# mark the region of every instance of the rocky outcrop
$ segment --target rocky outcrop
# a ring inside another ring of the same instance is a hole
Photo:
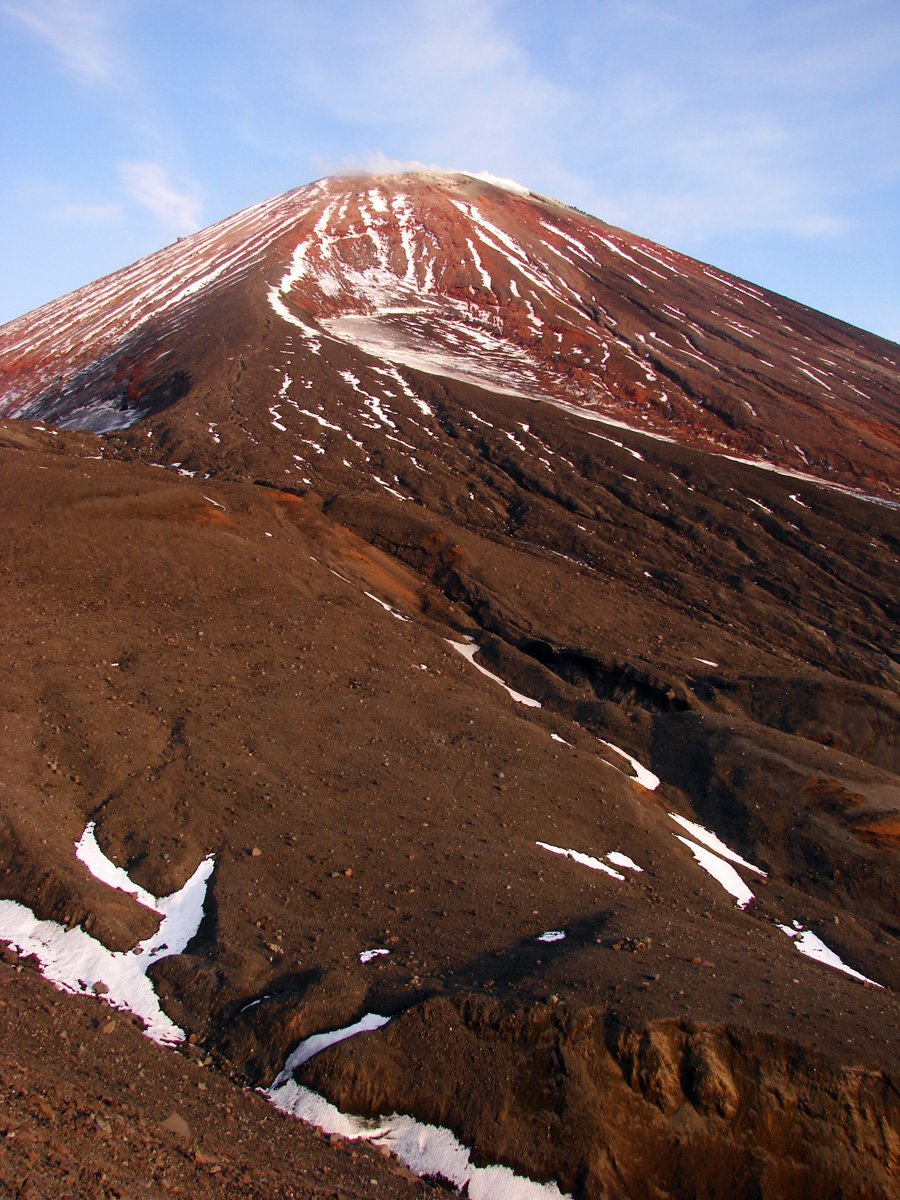
[[[636,1026],[610,1011],[548,1003],[523,1010],[484,998],[435,999],[402,1015],[376,1034],[357,1038],[322,1053],[303,1069],[302,1080],[323,1091],[343,1109],[370,1115],[409,1111],[423,1121],[450,1126],[482,1161],[501,1161],[537,1179],[556,1179],[562,1190],[582,1200],[625,1200],[693,1196],[716,1200],[837,1200],[850,1194],[863,1200],[887,1200],[900,1162],[899,1110],[896,1080],[880,1070],[843,1067],[803,1052],[796,1044],[731,1026],[665,1021]]]

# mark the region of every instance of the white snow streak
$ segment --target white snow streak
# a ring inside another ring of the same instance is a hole
[[[410,1170],[423,1177],[441,1177],[465,1193],[470,1200],[568,1200],[555,1183],[539,1183],[518,1175],[505,1166],[495,1165],[480,1167],[473,1164],[469,1152],[450,1130],[420,1122],[408,1116],[397,1114],[370,1119],[345,1114],[316,1093],[290,1081],[277,1090],[270,1089],[267,1096],[276,1107],[324,1131],[353,1140],[365,1140],[386,1148],[398,1157]]]
[[[442,1177],[473,1200],[569,1200],[554,1183],[539,1183],[518,1175],[505,1166],[475,1166],[467,1149],[450,1130],[418,1121],[411,1117],[396,1113],[371,1119],[345,1114],[321,1096],[292,1080],[293,1070],[325,1048],[360,1033],[381,1028],[390,1018],[368,1013],[353,1025],[335,1031],[314,1035],[301,1043],[288,1058],[285,1067],[265,1094],[269,1101],[280,1110],[322,1130],[352,1140],[365,1140],[388,1149],[410,1169],[422,1177]]]
[[[504,688],[513,700],[528,707],[541,708],[541,702],[517,692],[508,686],[502,679],[474,661],[474,657],[479,651],[478,645],[469,641],[461,643],[454,642],[449,639],[445,639],[449,645],[470,662],[481,673]]]
[[[604,862],[590,855],[538,841],[536,845],[552,853],[569,858],[581,865],[600,871],[620,880],[624,880],[625,876],[614,870]]]
[[[630,857],[619,851],[611,851],[606,856],[609,861],[616,865],[639,873],[643,873],[643,868],[637,865]]]
[[[389,1022],[390,1018],[376,1013],[368,1013],[351,1025],[331,1031],[313,1035],[300,1042],[287,1058],[284,1068],[275,1079],[269,1090],[270,1095],[291,1079],[294,1071],[314,1056],[330,1046],[345,1040],[359,1033],[374,1030],[382,1027]]]
[[[679,840],[690,849],[699,865],[717,880],[725,890],[735,898],[736,906],[744,910],[755,897],[734,868],[730,864],[708,849],[680,835],[676,835]]]
[[[862,982],[867,983],[879,988],[884,987],[847,965],[843,960],[813,933],[809,930],[804,930],[796,920],[792,926],[780,924],[776,926],[793,940],[795,948],[801,953],[825,965],[841,971]]]
[[[651,791],[656,790],[660,784],[660,778],[641,764],[624,750],[603,739],[597,739],[604,745],[628,761],[633,771],[636,781],[642,786]]]
[[[669,817],[688,831],[694,839],[708,847],[721,857],[729,860],[748,869],[765,878],[767,873],[749,862],[737,853],[729,848],[718,836],[698,823],[693,822],[675,813],[669,812]]]
[[[373,594],[368,592],[364,592],[365,595],[383,608],[384,610],[397,619],[404,622],[409,622],[410,618],[402,614],[387,603]]]

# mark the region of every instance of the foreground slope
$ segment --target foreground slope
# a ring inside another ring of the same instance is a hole
[[[576,1195],[887,1195],[896,1161],[897,810],[896,509],[836,489],[835,481],[890,491],[889,448],[896,431],[894,348],[802,309],[805,336],[843,345],[846,367],[809,419],[813,382],[785,387],[792,350],[816,373],[801,333],[781,351],[768,296],[754,309],[779,391],[770,398],[742,354],[718,354],[667,385],[700,388],[704,373],[729,380],[687,420],[662,423],[655,380],[622,400],[634,352],[664,318],[617,270],[642,247],[671,268],[664,304],[722,341],[719,300],[743,285],[555,205],[458,178],[326,182],[273,201],[78,294],[67,310],[42,310],[3,332],[33,341],[30,362],[19,359],[0,440],[6,525],[3,894],[118,951],[154,933],[153,915],[91,876],[72,851],[90,818],[103,851],[154,897],[176,893],[207,853],[216,855],[201,928],[186,950],[149,968],[165,1011],[227,1071],[269,1084],[298,1040],[377,1011],[394,1019],[309,1059],[299,1077],[355,1113],[402,1111],[453,1128],[484,1162],[501,1161]],[[807,479],[732,461],[723,448],[796,468],[795,441]],[[727,395],[768,415],[753,427],[720,419]],[[587,309],[603,286],[606,307],[631,355]],[[808,957],[818,938],[854,975]],[[844,388],[851,376],[870,397],[852,407]]]

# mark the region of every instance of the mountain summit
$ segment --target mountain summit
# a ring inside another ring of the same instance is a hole
[[[375,1151],[316,1141],[294,1117],[394,1152],[418,1174],[487,1198],[885,1198],[897,1173],[897,860],[900,782],[897,616],[898,347],[540,196],[460,174],[322,180],[247,210],[0,329],[0,481],[8,552],[4,560],[0,786],[0,1074],[11,1083],[5,1129],[13,1189],[54,1194],[132,1193],[135,1178],[206,1198],[339,1191],[350,1196],[439,1194]]]

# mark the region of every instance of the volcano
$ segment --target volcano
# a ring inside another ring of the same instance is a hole
[[[311,1195],[327,1174],[348,1194],[421,1195],[430,1176],[477,1195],[883,1197],[897,1171],[898,667],[896,652],[899,347],[526,189],[461,174],[325,179],[251,208],[0,328],[0,437],[7,536],[0,889],[5,1074],[27,1064],[11,1095],[11,1185],[90,1192],[102,1171],[119,1188],[138,1175],[203,1196],[269,1194],[288,1185],[271,1161],[277,1143]],[[109,1110],[120,1123],[116,1153],[83,1142],[71,1163],[55,1147]],[[295,1118],[381,1147],[409,1165],[313,1140]],[[196,1062],[203,1062],[219,1107],[197,1105]],[[150,1159],[134,1132],[155,1112]],[[239,1112],[244,1142],[230,1138],[228,1112]]]
[[[388,363],[526,398],[552,401],[694,445],[744,455],[848,485],[893,494],[895,487],[897,347],[545,198],[459,176],[414,175],[368,180],[326,180],[263,203],[5,327],[0,349],[3,416],[50,420],[61,427],[105,431],[128,426],[180,399],[188,387],[227,388],[239,408],[242,387],[220,358],[294,356],[332,374],[332,389],[355,390],[339,369],[344,362],[367,361],[339,352],[342,344]]]

